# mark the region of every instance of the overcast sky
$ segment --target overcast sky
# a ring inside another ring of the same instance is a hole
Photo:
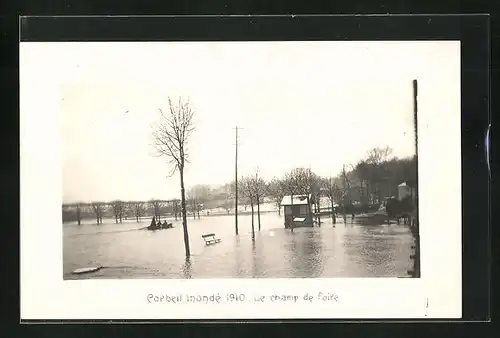
[[[196,129],[189,141],[191,163],[186,168],[185,180],[188,187],[197,184],[221,184],[234,180],[234,158],[235,126],[240,126],[239,171],[242,175],[254,172],[258,168],[264,178],[281,175],[295,167],[309,167],[323,176],[338,174],[344,164],[355,164],[371,147],[390,146],[398,157],[413,155],[414,151],[412,92],[412,79],[419,79],[419,87],[443,88],[450,65],[449,58],[456,55],[457,45],[441,42],[350,42],[152,43],[60,43],[47,45],[39,57],[48,59],[54,70],[52,81],[59,81],[62,122],[64,201],[167,198],[180,196],[179,177],[166,178],[169,171],[165,158],[152,157],[151,134],[160,108],[167,109],[167,97],[189,99],[195,112]]]

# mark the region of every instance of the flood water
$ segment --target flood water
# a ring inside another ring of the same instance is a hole
[[[274,213],[261,214],[261,231],[255,223],[256,236],[253,242],[251,234],[251,215],[239,215],[239,236],[235,236],[234,216],[213,216],[196,219],[188,218],[191,258],[186,262],[181,221],[173,221],[174,228],[155,231],[138,230],[149,225],[150,219],[139,223],[130,220],[116,225],[113,220],[105,220],[102,225],[88,224],[63,224],[63,271],[65,279],[97,278],[236,278],[353,277],[408,277],[407,270],[413,266],[410,258],[413,239],[409,228],[404,225],[387,224],[370,226],[353,224],[347,218],[347,225],[341,218],[337,218],[337,224],[333,227],[331,219],[323,218],[321,227],[307,228],[296,228],[293,233],[284,227],[283,218]],[[207,233],[214,233],[223,240],[218,244],[206,246],[201,236]],[[71,274],[74,269],[102,265],[102,269],[94,273],[78,275]]]

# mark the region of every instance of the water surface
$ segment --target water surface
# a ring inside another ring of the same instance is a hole
[[[321,227],[295,229],[293,233],[283,227],[283,219],[275,213],[261,214],[261,231],[255,223],[256,236],[253,242],[251,234],[251,216],[245,215],[239,216],[239,236],[235,236],[234,216],[212,216],[194,220],[188,219],[191,253],[191,259],[186,262],[182,225],[181,221],[173,221],[174,229],[151,231],[140,229],[149,225],[149,219],[143,222],[125,221],[121,224],[115,224],[113,220],[104,220],[104,224],[63,225],[64,249],[63,273],[65,279],[86,278],[258,278],[333,277],[408,277],[407,271],[412,265],[410,260],[412,236],[407,226],[391,224],[369,226],[347,223],[339,218],[336,225],[332,225],[331,219],[323,218]],[[70,274],[74,269],[102,264],[103,269],[95,273],[80,275]],[[205,247],[201,234],[214,233],[222,239],[221,243]]]

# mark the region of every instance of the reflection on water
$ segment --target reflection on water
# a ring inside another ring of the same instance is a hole
[[[192,278],[192,269],[191,258],[186,257],[183,266],[182,265],[183,278],[188,279]]]
[[[319,239],[320,231],[310,231],[311,229],[307,229],[308,231],[304,231],[306,229],[301,229],[302,231],[294,231],[291,243],[288,247],[291,255],[291,266],[290,271],[294,274],[298,274],[297,277],[317,277],[321,269],[322,271],[322,264],[320,254],[321,240]]]
[[[199,220],[189,220],[191,258],[185,259],[182,224],[174,221],[174,228],[156,231],[143,230],[145,223],[130,222],[119,224],[108,222],[100,226],[92,225],[64,225],[64,257],[63,268],[64,278],[258,278],[329,277],[373,277],[406,276],[411,264],[410,260],[412,237],[408,228],[403,225],[391,225],[363,226],[355,224],[344,224],[340,218],[334,227],[329,220],[325,220],[320,228],[296,228],[293,233],[283,228],[283,219],[274,214],[263,214],[261,218],[262,228],[252,241],[250,216],[240,216],[240,236],[234,236],[234,216],[207,217]],[[96,273],[85,275],[71,275],[74,269],[98,264],[105,267]],[[206,247],[201,236],[206,233],[215,233],[223,242]]]

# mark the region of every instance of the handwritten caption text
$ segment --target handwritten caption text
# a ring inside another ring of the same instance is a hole
[[[339,303],[339,298],[337,294],[328,292],[317,292],[315,293],[289,294],[282,294],[278,293],[274,294],[268,294],[262,295],[258,294],[248,295],[244,293],[232,293],[222,294],[218,293],[206,294],[147,294],[147,301],[150,303],[187,304],[224,304],[247,303],[301,303],[324,302]]]

